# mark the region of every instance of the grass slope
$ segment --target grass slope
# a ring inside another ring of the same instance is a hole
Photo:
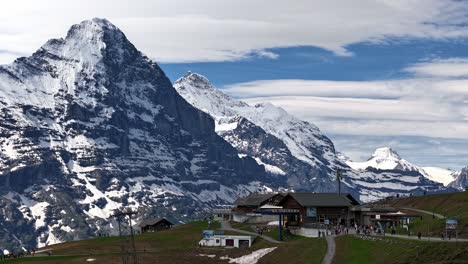
[[[253,251],[263,248],[276,247],[278,248],[262,258],[258,263],[320,263],[325,254],[326,244],[325,240],[306,238],[281,244],[274,244],[257,237],[251,249],[229,249],[213,247],[209,248],[198,248],[198,243],[201,238],[202,231],[208,227],[207,222],[194,222],[189,224],[178,226],[171,229],[153,233],[148,233],[136,236],[136,246],[139,253],[140,263],[165,263],[170,264],[185,263],[189,264],[204,263],[228,263],[228,260],[220,260],[221,255],[235,258],[249,254]],[[47,248],[52,252],[52,257],[37,257],[5,261],[1,263],[29,263],[42,264],[49,263],[53,264],[66,263],[121,263],[119,237],[107,237],[87,240],[70,242],[51,246]],[[199,256],[200,254],[215,255],[214,257]],[[87,259],[97,259],[93,262],[86,262]]]
[[[392,238],[380,238],[376,240],[367,240],[354,236],[342,236],[336,238],[336,244],[337,248],[335,257],[333,263],[359,264],[364,263],[403,263],[468,263],[468,243],[452,243],[416,241]]]
[[[458,232],[460,237],[468,238],[468,192],[459,192],[455,193],[431,195],[416,197],[411,197],[394,200],[390,200],[383,202],[381,202],[394,207],[404,207],[420,209],[441,214],[449,218],[456,218],[459,222]],[[439,236],[445,227],[445,221],[443,220],[432,219],[431,215],[420,214],[424,217],[422,221],[418,220],[413,225],[413,233],[420,231],[424,234]]]

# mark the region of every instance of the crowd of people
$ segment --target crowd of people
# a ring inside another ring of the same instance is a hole
[[[372,234],[381,235],[385,235],[385,229],[383,228],[377,227],[379,226],[367,225],[361,226],[355,225],[355,228],[356,234],[370,235]],[[393,233],[393,228],[392,231]]]
[[[338,235],[345,234],[349,234],[349,229],[346,227],[342,225],[337,225],[333,226],[329,226],[323,231],[319,230],[318,233],[318,237],[323,237],[331,235]]]

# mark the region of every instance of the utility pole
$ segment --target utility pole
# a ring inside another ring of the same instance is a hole
[[[336,177],[338,188],[338,194],[341,195],[341,181],[343,178],[342,170],[341,169],[337,169],[336,172]]]
[[[122,259],[122,264],[138,264],[138,258],[135,245],[134,232],[132,224],[132,216],[138,214],[131,210],[115,210],[113,216],[118,223],[120,242],[121,253]]]

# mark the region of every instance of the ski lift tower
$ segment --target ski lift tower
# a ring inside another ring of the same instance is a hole
[[[132,224],[132,217],[138,213],[131,210],[115,210],[113,216],[118,223],[119,234],[120,240],[120,244],[122,260],[122,264],[138,264],[138,258],[136,250],[134,236],[134,232]]]

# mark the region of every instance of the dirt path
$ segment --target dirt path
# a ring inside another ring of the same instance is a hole
[[[436,218],[440,219],[444,219],[445,217],[441,214],[435,213],[428,211],[419,209],[404,207],[398,207],[398,208],[406,210],[418,212],[430,215],[432,216],[433,214]]]
[[[267,236],[260,235],[256,233],[238,229],[232,228],[228,221],[222,221],[221,224],[221,229],[224,230],[228,231],[232,231],[248,235],[257,236],[261,237],[266,240],[273,243],[282,243],[282,241],[279,241]]]
[[[322,264],[331,264],[335,254],[336,249],[335,238],[334,236],[328,236],[326,237],[327,245],[327,251],[325,256],[322,262]]]

